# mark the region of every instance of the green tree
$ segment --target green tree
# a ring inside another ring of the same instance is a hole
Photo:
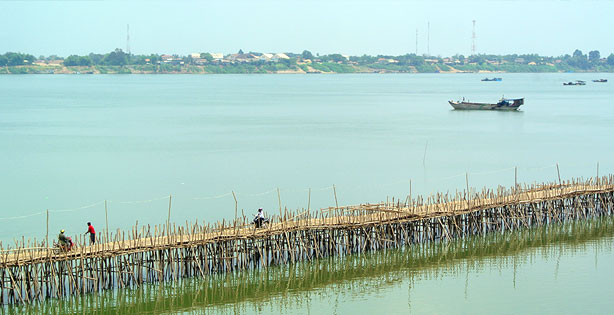
[[[573,67],[582,69],[586,69],[590,68],[590,63],[589,65],[588,59],[586,55],[582,54],[582,51],[576,49],[573,54],[572,57],[567,60],[567,64]]]
[[[10,66],[16,66],[28,64],[32,64],[35,59],[36,59],[33,55],[20,53],[10,52],[5,53],[5,55],[7,59],[7,65]]]
[[[598,62],[599,62],[600,58],[600,52],[596,50],[594,50],[589,52],[588,57],[589,61],[593,63]]]
[[[305,60],[306,59],[313,60],[314,58],[313,54],[309,51],[308,50],[304,50],[301,55],[301,58]]]
[[[128,62],[128,55],[121,50],[119,48],[105,56],[103,60],[102,59],[102,63],[106,65],[123,66],[127,64]]]
[[[90,66],[92,65],[92,61],[89,56],[82,56],[72,55],[68,57],[67,57],[63,62],[65,66]]]
[[[214,59],[210,53],[201,53],[200,56],[201,59],[204,59],[208,61],[206,62],[210,62]]]
[[[92,61],[93,64],[97,65],[101,64],[103,59],[104,59],[105,55],[99,54],[90,53],[88,56]]]
[[[348,60],[340,54],[331,54],[326,56],[325,56],[327,61],[338,62],[345,62]],[[325,59],[323,56],[322,60],[324,61]]]
[[[484,64],[486,60],[484,56],[482,55],[472,55],[468,57],[470,63],[476,63],[480,65]]]
[[[607,64],[610,65],[614,66],[614,53],[610,54],[607,58]]]
[[[4,55],[0,55],[0,66],[6,66],[8,63],[8,58]]]

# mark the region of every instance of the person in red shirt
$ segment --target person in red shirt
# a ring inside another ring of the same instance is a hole
[[[90,245],[93,245],[95,242],[95,230],[93,226],[92,227],[91,222],[87,222],[88,230],[85,234],[91,233],[90,234]]]

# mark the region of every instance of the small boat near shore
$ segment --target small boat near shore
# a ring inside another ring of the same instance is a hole
[[[495,78],[486,78],[480,80],[482,81],[502,81],[502,78],[498,77],[493,77]]]
[[[524,104],[524,98],[510,99],[502,98],[496,103],[481,103],[465,101],[464,97],[463,100],[455,101],[450,100],[449,103],[455,110],[509,110],[518,110],[519,107]]]
[[[596,80],[592,80],[592,82],[603,83],[608,82],[608,80],[606,79],[598,79]]]
[[[581,80],[577,80],[574,82],[566,82],[562,84],[566,86],[571,85],[586,85],[586,81]]]

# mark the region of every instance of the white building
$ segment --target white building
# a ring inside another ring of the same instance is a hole
[[[224,57],[223,53],[210,53],[210,54],[213,58],[215,60],[222,60]]]

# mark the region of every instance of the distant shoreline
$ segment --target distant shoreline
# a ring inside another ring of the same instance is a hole
[[[194,65],[177,67],[172,69],[161,69],[155,66],[79,66],[67,66],[59,65],[49,66],[33,65],[11,66],[0,67],[0,75],[31,74],[324,74],[369,73],[438,73],[446,74],[455,73],[481,73],[486,74],[509,73],[614,73],[614,71],[592,70],[581,70],[567,71],[550,69],[542,71],[536,71],[537,69],[517,69],[520,71],[490,70],[483,70],[471,71],[461,70],[448,66],[446,70],[420,71],[414,67],[409,66],[404,69],[380,69],[362,66],[342,65],[345,67],[339,67],[340,71],[331,67],[325,69],[319,70],[309,66],[308,67],[299,65],[293,69],[274,70],[255,67],[249,68],[241,67],[241,65],[229,64],[231,65],[200,66]]]

